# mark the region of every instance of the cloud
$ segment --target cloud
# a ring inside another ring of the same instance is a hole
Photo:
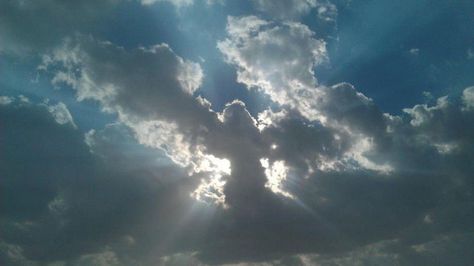
[[[48,0],[39,2],[30,0],[23,1],[3,1],[0,4],[0,15],[1,19],[0,32],[0,54],[13,54],[18,56],[33,55],[50,51],[61,43],[64,39],[72,36],[77,33],[96,36],[101,34],[99,27],[104,27],[113,20],[114,16],[118,16],[117,12],[118,8],[130,1],[122,0],[111,0],[97,1],[91,0],[79,1],[68,0],[64,1],[58,0]],[[178,7],[185,7],[193,4],[195,0],[132,0],[141,4],[147,6],[157,2],[168,2]],[[207,1],[208,5],[213,1]]]
[[[389,264],[417,263],[431,265],[446,250],[462,250],[456,255],[469,258],[458,243],[470,245],[473,207],[472,191],[474,116],[472,105],[472,87],[466,88],[459,99],[440,97],[434,105],[422,104],[407,108],[399,115],[384,114],[375,102],[348,83],[331,85],[319,84],[314,68],[328,61],[325,43],[306,25],[285,20],[308,12],[317,3],[302,1],[277,22],[252,16],[228,18],[226,38],[217,44],[227,62],[236,68],[238,82],[268,95],[273,102],[267,109],[253,116],[244,101],[234,100],[218,111],[199,93],[205,78],[201,65],[179,55],[165,43],[130,50],[80,33],[70,34],[75,25],[45,37],[41,74],[52,75],[52,84],[60,89],[73,89],[77,102],[94,101],[105,112],[113,114],[115,122],[83,133],[63,101],[35,103],[21,96],[0,98],[0,120],[6,129],[0,136],[0,146],[8,157],[0,162],[0,188],[8,200],[1,200],[0,264],[127,265],[219,264],[234,263],[295,265]],[[323,19],[335,16],[335,9],[318,7],[317,12]],[[259,5],[280,9],[285,7],[283,2],[258,1]],[[12,43],[32,44],[32,40],[16,40]],[[41,9],[36,4],[25,2],[27,7]]]
[[[348,160],[354,160],[364,167],[375,170],[390,171],[390,166],[383,164],[379,165],[363,155],[371,149],[370,141],[373,137],[384,133],[386,125],[384,116],[377,109],[371,99],[356,91],[352,85],[343,83],[328,87],[318,85],[313,68],[327,60],[327,54],[324,41],[315,39],[315,35],[310,29],[303,25],[295,22],[280,24],[262,20],[255,16],[237,18],[229,17],[227,28],[229,38],[218,43],[218,47],[225,57],[227,62],[237,67],[237,81],[243,83],[250,89],[257,89],[270,96],[271,100],[278,104],[283,108],[290,108],[295,110],[311,122],[316,121],[354,139],[354,142],[367,143],[354,146],[352,151],[347,154]]]
[[[438,221],[462,215],[461,211],[442,216],[444,208],[435,201],[443,193],[468,195],[462,184],[469,183],[470,165],[451,165],[450,156],[472,156],[468,149],[452,150],[450,145],[458,146],[458,140],[470,146],[470,130],[458,135],[450,129],[464,124],[457,119],[472,119],[471,112],[442,98],[433,107],[420,105],[405,110],[408,117],[383,114],[372,100],[347,83],[326,86],[318,85],[313,70],[314,66],[324,61],[323,42],[317,40],[309,29],[297,23],[274,23],[254,17],[229,18],[228,30],[230,37],[217,45],[231,63],[237,66],[238,80],[269,95],[277,105],[253,118],[242,101],[230,102],[221,112],[215,112],[197,90],[203,77],[199,65],[178,56],[166,44],[130,50],[82,36],[70,40],[52,54],[44,57],[43,69],[56,72],[53,83],[70,85],[76,92],[77,100],[97,100],[105,111],[117,114],[119,124],[128,128],[136,142],[160,153],[168,163],[178,167],[189,182],[175,217],[179,220],[194,198],[216,207],[212,221],[193,225],[194,234],[186,222],[182,227],[183,233],[172,235],[174,231],[166,221],[152,220],[164,226],[157,231],[168,230],[173,244],[164,244],[166,237],[149,242],[145,250],[162,245],[160,256],[195,250],[197,259],[205,263],[220,263],[244,261],[260,261],[304,251],[322,253],[346,251],[392,237],[405,228],[413,224],[424,224],[423,218],[431,210]],[[149,226],[131,234],[138,243],[152,236]],[[96,132],[92,131],[85,137],[90,148],[96,154],[97,141]],[[155,261],[160,257],[142,254],[140,259]],[[57,200],[53,210],[63,210],[61,200]],[[161,180],[173,180],[172,173],[165,173]],[[454,168],[458,168],[455,180],[448,177]],[[435,232],[445,232],[447,228],[441,225]],[[214,228],[211,232],[201,235],[205,228]],[[281,55],[278,60],[272,59],[273,54]],[[147,169],[152,166],[147,164],[138,168]],[[277,239],[287,239],[284,245]],[[110,151],[103,158],[112,156]]]
[[[73,118],[67,107],[64,103],[60,102],[54,105],[46,105],[48,110],[53,116],[58,124],[69,124],[73,126],[73,127],[77,127],[75,123],[74,122]]]
[[[172,220],[176,221],[189,204],[193,202],[189,195],[197,183],[187,178],[187,174],[158,150],[143,147],[137,143],[129,129],[119,125],[111,125],[103,130],[88,133],[86,143],[81,133],[69,125],[57,123],[54,117],[44,105],[24,104],[15,103],[7,106],[1,106],[0,116],[8,131],[0,138],[2,148],[10,154],[0,165],[4,177],[0,183],[1,189],[7,192],[2,195],[10,200],[1,203],[2,245],[2,262],[29,262],[33,265],[61,260],[72,261],[78,259],[75,265],[82,265],[87,261],[96,263],[120,260],[125,265],[126,257],[116,257],[111,252],[98,255],[87,255],[101,252],[104,248],[133,250],[134,245],[139,245],[142,239],[134,241],[135,234],[140,234],[141,226],[146,227],[145,231],[155,230],[165,227],[167,232],[171,228],[165,219],[161,219],[164,212]],[[179,207],[176,216],[170,210],[169,204]],[[157,217],[150,217],[149,213],[156,213]]]
[[[202,82],[203,74],[200,66],[196,63],[185,60],[178,56],[165,44],[161,44],[148,48],[142,48],[128,51],[109,43],[97,41],[80,35],[77,40],[66,41],[63,46],[56,50],[52,54],[44,56],[42,69],[47,69],[58,65],[61,70],[56,72],[52,84],[66,84],[74,88],[78,101],[93,100],[100,102],[104,111],[118,114],[120,120],[137,129],[137,133],[146,142],[146,133],[138,131],[150,130],[150,127],[166,127],[170,129],[180,127],[184,130],[198,130],[201,122],[205,125],[204,120],[212,121],[212,116],[207,107],[197,100],[193,94]],[[79,68],[79,72],[74,71]]]
[[[43,51],[51,48],[58,44],[63,38],[72,34],[77,31],[88,31],[95,25],[108,16],[110,11],[116,6],[119,1],[117,0],[96,1],[90,0],[78,2],[76,1],[65,1],[49,0],[40,2],[27,0],[29,1],[3,1],[0,4],[0,15],[2,22],[0,26],[0,34],[2,37],[0,41],[0,52],[19,54],[32,51],[33,52]]]
[[[471,234],[455,234],[442,236],[434,240],[414,245],[403,246],[402,242],[396,239],[382,241],[359,248],[353,251],[334,255],[323,255],[311,253],[301,254],[285,257],[281,259],[268,261],[259,263],[236,264],[231,265],[250,265],[255,266],[278,265],[295,265],[302,266],[317,265],[332,266],[337,265],[341,266],[358,265],[440,265],[452,263],[458,265],[469,265],[472,258],[467,248],[471,242],[470,238]]]
[[[410,50],[409,48],[409,53],[414,56],[418,56],[420,51],[420,49],[418,48],[411,48]]]
[[[449,203],[437,204],[435,199],[444,193],[462,193],[465,197],[469,194],[462,186],[470,184],[469,177],[471,167],[460,162],[471,157],[472,137],[471,127],[473,114],[468,110],[469,87],[463,92],[463,106],[456,102],[450,102],[447,97],[441,97],[434,106],[420,105],[404,109],[408,116],[396,116],[382,113],[371,99],[356,90],[351,84],[343,83],[330,86],[318,85],[313,70],[314,66],[324,61],[325,53],[315,55],[313,51],[321,42],[315,39],[314,33],[296,23],[289,24],[270,22],[252,16],[236,18],[230,17],[227,26],[228,38],[217,44],[228,63],[236,66],[237,80],[251,89],[257,89],[268,95],[278,106],[276,111],[270,109],[259,114],[257,124],[262,136],[260,141],[267,147],[262,153],[261,162],[268,176],[274,174],[278,178],[270,178],[267,186],[280,193],[280,188],[325,219],[312,222],[320,226],[328,224],[332,225],[328,238],[337,242],[339,232],[350,238],[356,247],[393,235],[401,228],[417,221],[419,215],[431,209],[443,212],[443,205]],[[343,244],[334,244],[335,250],[348,248]],[[361,225],[372,229],[363,235]],[[376,209],[377,217],[372,216],[369,209]],[[470,211],[466,209],[452,216],[457,216]],[[382,205],[389,208],[391,212],[384,212]],[[396,206],[412,206],[403,210]],[[351,201],[347,210],[342,206]],[[278,170],[272,170],[272,165],[278,165]],[[278,209],[278,203],[273,203],[273,209]],[[312,191],[303,193],[302,187]],[[303,222],[299,226],[304,227],[310,225]],[[390,190],[399,191],[392,195]],[[398,216],[396,224],[392,222]],[[380,206],[374,202],[382,202]]]
[[[44,55],[42,69],[57,66],[61,66],[61,71],[57,71],[53,80],[53,84],[66,84],[75,89],[78,100],[95,100],[101,102],[104,111],[118,113],[122,119],[136,120],[139,118],[145,120],[161,119],[175,120],[183,127],[188,124],[193,124],[193,116],[202,116],[204,120],[209,114],[208,109],[197,101],[193,95],[202,82],[203,74],[199,64],[185,60],[174,53],[168,45],[161,44],[148,48],[141,48],[127,51],[110,43],[97,41],[89,37],[79,36],[75,39],[66,40],[63,45],[50,54]]]
[[[14,99],[12,97],[4,96],[0,96],[0,104],[3,105],[7,105],[13,102]]]
[[[288,19],[295,18],[308,14],[312,8],[316,7],[319,3],[315,0],[262,0],[252,0],[257,10],[267,13],[271,15],[276,18]]]
[[[210,173],[210,180],[203,180],[202,186],[198,187],[194,194],[198,199],[210,198],[223,203],[222,188],[214,187],[222,182],[218,180],[225,174],[229,174],[230,168],[223,165],[225,158],[218,158],[209,153],[204,143],[210,131],[218,128],[217,114],[211,110],[205,100],[194,94],[202,82],[203,74],[199,64],[185,60],[174,53],[168,45],[162,44],[128,51],[114,45],[79,36],[77,41],[70,40],[50,55],[45,55],[41,68],[47,70],[56,66],[60,67],[52,80],[54,84],[67,84],[75,90],[78,100],[94,100],[99,102],[104,110],[118,115],[118,120],[132,129],[138,142],[144,146],[162,149],[176,163],[188,169],[189,174],[204,172]]]
[[[317,83],[314,73],[313,68],[327,60],[327,54],[324,41],[316,39],[313,32],[305,25],[295,22],[284,22],[280,24],[263,20],[253,16],[247,17],[229,17],[227,26],[228,38],[218,43],[218,47],[225,57],[227,62],[237,66],[237,81],[244,84],[249,88],[256,88],[269,95],[272,101],[298,109],[308,116],[316,116],[307,99],[314,98],[318,93],[314,88]]]
[[[462,95],[462,99],[465,106],[465,108],[470,109],[474,108],[474,87],[469,87],[465,89],[464,90]]]

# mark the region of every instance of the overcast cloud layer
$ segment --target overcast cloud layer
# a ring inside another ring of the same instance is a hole
[[[472,39],[474,5],[468,1],[453,1],[449,6],[441,1],[401,1],[396,7],[389,1],[250,0],[246,1],[192,0],[24,1],[0,0],[0,265],[67,266],[146,265],[470,265],[474,259],[471,250],[474,237],[474,44]],[[428,40],[433,33],[449,37],[447,41]]]

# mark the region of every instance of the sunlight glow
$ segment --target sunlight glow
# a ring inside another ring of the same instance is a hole
[[[265,174],[268,180],[265,185],[265,187],[270,189],[274,193],[282,195],[289,198],[294,199],[294,196],[286,191],[284,191],[282,187],[282,183],[286,180],[289,171],[288,167],[285,166],[285,162],[281,160],[276,161],[272,163],[270,163],[268,158],[260,158],[260,162],[262,166],[265,170]]]
[[[221,206],[226,208],[225,201],[224,187],[227,182],[222,178],[231,174],[231,162],[227,159],[221,159],[216,157],[212,155],[204,155],[203,160],[195,167],[196,172],[202,172],[208,174],[207,178],[202,178],[199,186],[190,195],[197,200],[207,203],[213,203]]]

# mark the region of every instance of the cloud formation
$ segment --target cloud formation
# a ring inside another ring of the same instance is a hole
[[[0,264],[11,265],[292,265],[350,265],[354,264],[421,265],[445,264],[468,265],[472,258],[467,249],[471,244],[473,224],[474,96],[473,87],[464,88],[459,96],[442,96],[431,104],[418,104],[397,114],[384,113],[376,103],[350,83],[324,84],[319,82],[316,68],[329,62],[328,44],[311,27],[295,20],[315,10],[319,19],[332,20],[338,15],[336,6],[312,1],[253,1],[259,12],[271,16],[264,19],[254,15],[228,16],[224,37],[216,42],[219,55],[236,74],[236,79],[219,84],[222,91],[230,90],[233,81],[269,97],[270,103],[262,110],[254,111],[245,95],[227,103],[218,111],[205,96],[207,61],[196,62],[165,43],[133,48],[126,48],[85,32],[115,6],[115,1],[77,4],[48,1],[41,3],[9,1],[0,5],[14,13],[0,13],[7,23],[0,27],[0,50],[18,55],[25,49],[41,58],[40,64],[32,63],[40,76],[51,80],[51,86],[57,88],[50,96],[66,94],[70,102],[80,105],[96,104],[98,116],[107,113],[112,117],[100,127],[90,128],[80,122],[78,111],[61,100],[46,100],[41,93],[30,99],[19,94],[0,96],[0,120],[5,130],[0,136],[0,147],[5,155],[0,162],[2,200],[0,204]],[[37,36],[27,33],[35,30],[17,20],[22,14],[41,29],[52,27],[55,18],[70,15],[57,29],[39,31]],[[39,10],[51,15],[42,19],[34,15]],[[192,1],[170,1],[178,5],[190,5]],[[69,14],[74,7],[84,17]],[[155,1],[140,1],[146,8]]]

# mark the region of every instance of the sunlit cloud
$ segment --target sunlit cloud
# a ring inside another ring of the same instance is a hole
[[[238,1],[216,0],[144,0],[68,1],[0,1],[0,111],[1,131],[0,190],[4,199],[0,205],[0,265],[171,265],[470,265],[474,258],[471,254],[473,223],[474,89],[472,45],[466,35],[474,26],[469,15],[474,10],[466,1],[406,1],[258,0]]]
[[[266,181],[265,187],[269,189],[273,192],[284,196],[289,198],[293,198],[295,197],[283,189],[283,185],[287,178],[289,170],[285,165],[284,161],[277,161],[270,163],[268,158],[260,158],[260,162],[262,166],[265,170],[265,174],[267,178],[267,183]]]

